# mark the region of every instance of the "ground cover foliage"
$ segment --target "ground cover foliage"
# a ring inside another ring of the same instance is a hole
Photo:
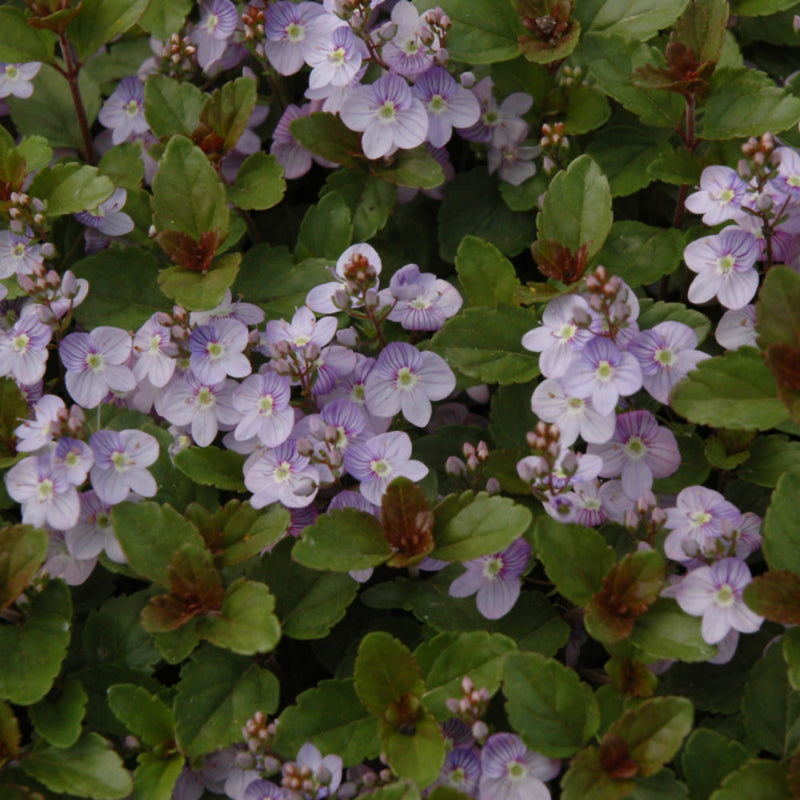
[[[0,7],[0,793],[7,800],[72,797],[118,800],[313,798],[536,800],[781,800],[800,796],[800,570],[800,82],[795,74],[800,5],[786,0],[382,0],[234,3],[229,0],[13,0]]]

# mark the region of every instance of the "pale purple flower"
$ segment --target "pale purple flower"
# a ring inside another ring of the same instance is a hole
[[[755,304],[747,304],[742,309],[728,310],[722,315],[715,332],[715,338],[718,344],[728,350],[736,350],[744,346],[757,347],[757,337],[755,328],[756,320]]]
[[[236,390],[233,396],[233,406],[241,416],[234,430],[234,437],[240,441],[256,437],[265,446],[274,447],[287,440],[292,432],[295,417],[293,409],[290,405],[290,394],[291,390],[289,378],[272,372],[249,376]]]
[[[218,383],[228,376],[239,378],[249,375],[253,369],[244,351],[249,342],[249,334],[246,326],[237,320],[228,318],[199,326],[192,331],[189,338],[190,366],[192,373],[201,381],[208,384]]]
[[[770,175],[770,183],[780,191],[796,197],[800,194],[800,155],[791,147],[779,147],[774,150],[772,155],[777,164],[777,169]]]
[[[443,147],[451,138],[453,128],[467,128],[476,123],[480,115],[480,105],[474,93],[460,85],[448,71],[441,67],[434,66],[419,77],[412,89],[413,94],[421,101],[428,116],[428,141],[435,147]]]
[[[488,619],[498,619],[510,612],[519,597],[521,589],[521,577],[527,565],[531,551],[530,546],[524,538],[519,538],[502,551],[493,555],[486,555],[464,563],[465,573],[453,581],[449,589],[450,596],[460,598],[476,594],[476,604],[479,612]]]
[[[479,785],[479,800],[550,800],[550,792],[544,782],[556,777],[560,770],[560,762],[546,757],[527,748],[518,735],[507,733],[497,733],[488,738],[481,752],[481,764],[482,772]]]
[[[603,467],[600,473],[601,477],[615,478],[621,475],[623,491],[630,497],[635,500],[652,487],[654,478],[663,478],[675,472],[680,465],[680,454],[674,434],[668,428],[660,426],[652,412],[640,410],[617,415],[614,436],[605,444],[589,444],[587,451],[603,458]]]
[[[44,376],[48,354],[47,348],[52,336],[52,328],[40,322],[35,315],[27,315],[20,318],[9,331],[0,331],[0,376],[11,376],[21,384],[28,385],[36,383]]]
[[[603,415],[597,412],[590,398],[582,398],[568,395],[558,379],[547,379],[538,384],[531,399],[531,410],[543,421],[556,424],[561,432],[559,442],[565,447],[574,443],[580,434],[584,441],[597,444],[601,444],[611,439],[615,426],[615,414],[613,410],[607,414]]]
[[[60,285],[56,287],[47,286],[41,293],[39,297],[25,307],[22,314],[35,313],[43,323],[50,324],[55,320],[62,318],[82,303],[88,293],[88,280],[81,278],[77,278],[70,270],[66,270],[61,277]]]
[[[676,588],[671,593],[685,612],[693,616],[702,616],[701,634],[707,643],[715,644],[721,641],[732,629],[744,633],[752,633],[760,628],[764,619],[749,609],[743,599],[743,590],[753,579],[745,562],[737,558],[725,558],[709,566],[700,567],[687,574]]]
[[[77,492],[64,473],[54,462],[52,454],[26,457],[13,466],[4,477],[7,491],[10,497],[22,506],[22,522],[39,528],[46,524],[58,530],[65,530],[74,526],[78,520],[79,510],[79,501]]]
[[[604,506],[604,500],[600,492],[601,485],[597,480],[575,483],[573,492],[560,494],[544,504],[545,510],[554,518],[566,522],[575,522],[586,527],[597,527],[608,521]],[[561,503],[565,503],[568,510],[566,516]]]
[[[686,197],[685,205],[688,210],[694,213],[703,215],[702,221],[706,225],[711,226],[743,216],[742,206],[748,189],[747,185],[733,168],[716,165],[705,168],[701,176],[700,190]]]
[[[481,114],[477,122],[468,128],[459,128],[458,131],[461,136],[469,141],[487,144],[491,143],[497,147],[502,147],[507,141],[519,139],[521,132],[528,130],[528,125],[522,118],[532,107],[533,99],[529,94],[522,92],[513,93],[498,104],[493,94],[493,80],[488,76],[471,88],[480,103]]]
[[[663,403],[668,403],[670,393],[673,387],[709,355],[697,350],[697,334],[688,326],[679,322],[665,321],[648,330],[642,331],[638,334],[628,349],[636,357],[641,369],[644,389],[653,397]]]
[[[212,443],[221,426],[233,426],[239,422],[240,415],[233,406],[233,395],[237,385],[229,379],[212,384],[205,384],[190,373],[180,377],[174,378],[163,394],[156,398],[155,405],[159,414],[174,425],[190,425],[192,437],[197,445],[203,447]]]
[[[133,342],[133,350],[137,357],[133,367],[133,372],[138,381],[148,380],[155,388],[162,388],[167,385],[174,373],[178,351],[177,344],[171,340],[171,329],[159,321],[159,314],[155,314],[143,325],[135,335]]]
[[[610,339],[603,337],[595,337],[581,350],[577,362],[570,372],[562,376],[561,382],[566,392],[571,396],[591,398],[597,412],[604,415],[611,413],[617,405],[619,398],[631,395],[638,391],[642,385],[641,371],[638,363],[632,354],[620,350]]]
[[[299,178],[310,170],[314,158],[311,152],[298,143],[291,133],[290,124],[296,119],[310,115],[312,106],[308,103],[301,107],[291,103],[283,113],[274,131],[270,152],[282,167],[285,179],[292,179]]]
[[[32,80],[36,77],[42,65],[41,62],[29,62],[25,63],[0,63],[0,98],[5,98],[10,95],[24,99],[31,97],[33,90]]]
[[[115,535],[111,518],[111,504],[103,502],[93,490],[80,495],[80,514],[76,525],[65,532],[64,537],[68,551],[75,559],[95,559],[103,550],[114,563],[126,563],[126,558]]]
[[[17,439],[16,448],[17,452],[33,452],[49,446],[61,429],[61,420],[67,417],[66,407],[62,399],[54,395],[48,395],[41,396],[33,405],[34,419],[24,421],[15,429],[14,434]]]
[[[374,414],[382,416],[392,416],[401,410],[406,420],[422,428],[429,422],[432,411],[431,400],[440,400],[448,396],[455,387],[455,376],[445,361],[438,355],[429,351],[421,352],[410,344],[399,342],[392,342],[381,352],[375,365],[367,379],[365,387],[367,408]]]
[[[738,227],[728,227],[716,235],[701,238],[690,243],[684,251],[684,260],[689,268],[698,274],[689,287],[688,298],[691,303],[703,303],[716,296],[722,305],[730,309],[740,309],[750,302],[758,289],[759,277],[754,265],[760,254],[757,240],[748,232]]]
[[[428,472],[428,467],[419,461],[411,459],[412,445],[409,436],[402,432],[391,432],[377,435],[366,441],[348,448],[344,456],[344,464],[347,472],[360,482],[360,491],[369,502],[380,506],[382,496],[389,483],[397,477],[405,477],[413,481],[420,481]]]
[[[719,538],[722,534],[722,523],[726,520],[737,523],[741,512],[718,492],[699,486],[692,486],[682,490],[677,496],[675,507],[666,509],[667,519],[665,526],[670,532],[664,543],[664,551],[668,558],[678,561],[686,561],[697,556],[706,546],[707,540]]]
[[[457,290],[448,282],[438,278],[432,273],[420,273],[419,268],[416,264],[408,264],[400,269],[392,276],[389,288],[380,293],[383,303],[389,305],[394,299],[394,305],[388,316],[389,320],[400,323],[402,327],[408,330],[436,331],[442,328],[446,320],[455,315],[462,305],[463,301]]]
[[[462,747],[453,749],[448,749],[440,775],[434,783],[434,786],[439,785],[451,787],[468,797],[474,797],[477,789],[481,771],[480,760],[475,750]]]
[[[328,394],[336,385],[341,378],[350,374],[356,366],[356,354],[348,347],[334,344],[323,348],[319,353],[313,364],[317,371],[316,379],[312,388],[314,396]]]
[[[52,455],[54,466],[62,471],[69,482],[76,487],[81,485],[85,480],[94,462],[94,456],[90,447],[83,441],[67,437],[59,440]]]
[[[354,293],[348,292],[348,285],[351,280],[370,289],[377,289],[379,276],[382,268],[381,258],[371,244],[359,243],[348,247],[337,260],[334,273],[335,281],[318,285],[309,291],[306,298],[306,304],[313,311],[320,314],[335,314],[342,310],[334,303],[338,292],[347,292],[351,308],[363,306],[363,298]]]
[[[537,168],[534,159],[541,154],[541,145],[526,145],[525,141],[528,133],[527,126],[519,131],[517,138],[500,137],[501,144],[497,145],[493,143],[487,153],[488,172],[493,175],[496,171],[500,178],[511,185],[518,186],[531,177],[536,174]]]
[[[398,148],[411,149],[424,143],[428,129],[428,119],[421,102],[413,96],[407,83],[400,75],[386,74],[370,85],[354,88],[341,109],[341,118],[351,130],[363,132],[362,148],[368,159],[377,159],[394,153]]]
[[[293,349],[301,351],[313,344],[320,348],[324,347],[334,337],[338,323],[334,317],[324,317],[317,321],[312,311],[306,307],[301,307],[296,310],[290,323],[283,320],[268,320],[266,328],[265,339],[267,344],[274,346],[285,342]]]
[[[107,128],[112,129],[112,143],[117,145],[127,141],[137,134],[143,134],[149,131],[149,126],[144,116],[144,100],[143,85],[136,76],[130,76],[123,79],[112,94],[105,102],[98,115],[99,122]]]
[[[39,574],[48,575],[51,579],[62,578],[68,586],[75,586],[83,584],[90,576],[97,562],[97,556],[89,558],[79,558],[71,554],[67,548],[64,531],[59,530],[48,531],[49,535],[48,552]]]
[[[289,440],[274,448],[267,450],[245,465],[244,479],[246,487],[253,493],[250,504],[258,510],[271,503],[278,501],[288,508],[297,508],[306,506],[312,503],[319,488],[319,474],[308,458],[298,454],[295,440]]]
[[[212,323],[218,320],[230,318],[238,321],[247,326],[257,326],[265,320],[265,312],[255,304],[240,301],[233,301],[231,290],[227,289],[222,301],[215,308],[205,311],[192,311],[189,316],[189,321],[192,326],[197,326]]]
[[[243,795],[242,800],[280,800],[287,797],[286,791],[270,781],[263,779],[257,779],[248,785]]]
[[[100,326],[87,333],[78,332],[67,335],[62,341],[59,347],[61,359],[67,370],[65,379],[67,389],[74,400],[85,408],[95,408],[110,391],[127,392],[136,389],[136,378],[126,364],[131,354],[132,340],[128,332],[109,326]]]
[[[407,0],[398,0],[391,11],[391,22],[386,23],[378,32],[379,36],[392,36],[384,46],[382,55],[392,71],[412,80],[423,73],[434,63],[434,49],[439,49],[434,35],[415,7]]]
[[[211,66],[222,59],[238,24],[238,15],[235,5],[229,0],[203,0],[200,5],[200,19],[189,35],[189,39],[197,48],[197,61],[200,68],[206,70]]]
[[[94,209],[80,212],[74,215],[77,220],[83,224],[95,229],[105,236],[110,237],[122,236],[133,231],[135,226],[131,217],[120,209],[124,207],[127,199],[127,190],[120,188],[116,188],[111,196]]]
[[[362,40],[357,38],[348,25],[337,27],[328,37],[318,37],[306,52],[306,61],[312,69],[309,79],[309,86],[312,90],[331,85],[337,87],[347,86],[357,74],[363,61],[369,55],[366,46]]]
[[[559,443],[559,452],[555,462],[551,467],[548,460],[540,456],[527,456],[520,460],[516,466],[517,472],[521,479],[547,491],[551,484],[554,489],[559,490],[571,485],[595,480],[598,476],[603,464],[602,457],[589,453],[576,453]]]
[[[343,23],[339,19],[326,13],[318,3],[310,2],[293,3],[286,0],[279,0],[267,8],[265,23],[266,40],[264,46],[269,61],[278,73],[287,76],[298,72],[306,62],[307,56],[312,55],[316,41]]]
[[[101,501],[112,505],[122,502],[131,490],[144,497],[153,497],[158,489],[155,479],[147,469],[159,458],[159,443],[152,435],[136,430],[126,430],[120,431],[102,430],[91,434],[90,444],[96,460],[89,474],[93,488]]]
[[[9,230],[2,230],[0,234],[0,279],[6,279],[16,274],[25,275],[31,275],[34,270],[43,266],[44,260],[41,250],[42,245],[34,243],[29,236]]]
[[[343,761],[341,757],[335,754],[330,754],[323,757],[319,749],[308,741],[302,746],[297,755],[296,764],[301,770],[305,769],[310,771],[310,778],[313,783],[313,788],[311,792],[318,800],[335,796],[336,791],[341,783]]]

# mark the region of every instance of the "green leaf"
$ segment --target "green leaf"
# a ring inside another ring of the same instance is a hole
[[[373,515],[353,509],[336,509],[318,517],[314,523],[304,529],[302,536],[294,546],[292,557],[301,564],[312,569],[345,572],[355,569],[365,569],[382,563],[391,556],[392,550],[384,536],[382,527]]]
[[[539,375],[538,357],[522,346],[522,336],[537,324],[535,315],[529,310],[512,306],[502,305],[493,309],[483,308],[468,309],[447,321],[442,329],[435,334],[431,343],[431,349],[443,357],[453,369],[479,382],[507,384],[524,383]],[[475,336],[476,330],[481,332],[480,338]]]
[[[641,298],[640,303],[640,315],[637,321],[642,329],[652,328],[663,321],[673,321],[680,322],[692,328],[696,333],[698,340],[698,344],[702,343],[710,331],[711,327],[710,321],[706,315],[696,310],[687,308],[684,304],[675,302],[664,302],[660,301],[654,302],[648,298]]]
[[[597,260],[607,268],[610,274],[617,275],[633,288],[650,284],[675,271],[681,262],[684,246],[683,237],[680,232],[674,228],[659,228],[632,220],[621,220],[613,224]]]
[[[316,155],[346,167],[358,167],[363,164],[364,158],[361,148],[359,134],[347,128],[338,116],[324,112],[317,112],[307,116],[299,117],[290,123],[290,133],[299,144]]]
[[[26,525],[17,524],[0,527],[0,608],[4,608],[12,603],[25,589],[36,574],[47,555],[49,539],[46,532],[42,529]]]
[[[51,580],[41,592],[31,594],[29,607],[26,611],[25,620],[21,625],[0,625],[0,651],[4,654],[0,664],[0,698],[19,705],[29,705],[42,699],[50,690],[66,655],[71,633],[72,605],[70,590],[62,580]]]
[[[28,24],[27,19],[21,10],[10,5],[0,6],[0,62],[8,63],[47,62],[51,60],[54,50],[55,38],[49,31],[37,29]]]
[[[93,210],[109,197],[115,189],[110,179],[100,174],[96,167],[82,166],[74,162],[61,164],[40,171],[32,183],[30,191],[36,196],[47,202],[46,216],[53,218],[86,210]]]
[[[299,695],[295,705],[290,706],[281,713],[278,724],[278,734],[274,744],[275,751],[286,758],[294,758],[304,743],[311,742],[323,752],[333,752],[342,757],[345,766],[355,765],[367,758],[375,758],[381,748],[378,740],[377,721],[362,705],[355,691],[353,678],[342,680],[324,680]]]
[[[245,460],[243,456],[230,450],[223,450],[214,446],[200,447],[194,446],[181,451],[174,457],[174,464],[182,473],[197,483],[213,486],[225,490],[239,492],[245,491],[242,469]]]
[[[732,0],[731,14],[737,16],[760,16],[771,15],[784,10],[789,9],[796,5],[795,0]]]
[[[109,688],[107,692],[109,706],[115,715],[128,729],[133,734],[139,738],[147,745],[153,747],[173,740],[175,723],[172,712],[161,698],[150,694],[144,687],[131,684],[117,684]]]
[[[760,760],[755,759],[746,763],[737,770],[728,774],[719,788],[710,796],[710,800],[789,800],[795,795],[790,788],[787,778],[787,766],[776,761]]]
[[[420,668],[409,649],[399,641],[387,633],[374,631],[365,636],[360,643],[355,664],[355,689],[361,702],[372,714],[382,717],[391,704],[400,702],[408,695],[422,696],[425,690]]]
[[[423,714],[413,726],[413,732],[409,732],[393,729],[385,721],[381,721],[381,740],[389,765],[394,773],[402,779],[414,780],[418,785],[428,786],[438,777],[445,759],[445,747],[443,735],[437,721],[428,714]]]
[[[41,136],[32,135],[24,138],[16,147],[17,152],[24,157],[28,171],[38,170],[50,163],[53,157],[53,151],[45,138]]]
[[[780,478],[772,495],[770,505],[762,526],[762,545],[765,559],[771,570],[789,570],[800,573],[800,530],[797,525],[797,510],[800,499],[800,472],[787,472]]]
[[[593,529],[574,524],[563,524],[547,516],[537,518],[535,533],[535,552],[543,564],[548,575],[562,595],[578,605],[586,605],[600,588],[604,577],[616,561],[615,553],[602,536]]]
[[[309,208],[302,221],[294,255],[299,260],[310,258],[323,258],[336,261],[341,254],[352,242],[353,231],[350,210],[344,197],[333,191],[323,196],[317,204]]]
[[[249,118],[255,107],[257,94],[255,81],[249,77],[244,76],[225,84],[216,90],[206,99],[199,116],[200,130],[204,132],[205,126],[221,139],[218,149],[223,153],[230,151],[246,129]]]
[[[239,578],[228,587],[219,616],[208,616],[198,622],[196,630],[199,635],[217,646],[244,655],[269,652],[274,649],[281,637],[281,629],[277,617],[272,613],[275,605],[275,599],[265,584]]]
[[[152,74],[147,77],[144,86],[145,117],[154,135],[160,138],[180,134],[189,138],[197,126],[201,110],[205,102],[206,97],[201,90],[191,83],[174,79],[160,74]]]
[[[85,60],[95,54],[98,49],[129,29],[137,22],[147,7],[149,0],[82,0],[80,12],[67,27],[67,34],[71,43],[75,46],[80,60]]]
[[[239,506],[225,521],[219,546],[223,551],[220,556],[223,565],[228,566],[242,562],[256,555],[265,548],[277,542],[289,528],[291,517],[288,510],[278,503],[274,503],[260,510],[253,509],[247,501]],[[238,503],[238,501],[230,501],[226,508]]]
[[[240,740],[242,727],[255,711],[260,710],[265,714],[274,713],[278,703],[278,682],[272,672],[261,668],[250,658],[236,655],[205,645],[193,653],[189,662],[182,668],[175,698],[174,710],[178,744],[185,755],[191,758],[213,752]]]
[[[513,304],[514,293],[519,283],[514,267],[495,246],[474,236],[466,236],[459,245],[455,260],[457,273],[470,305],[494,307],[502,303]]]
[[[134,790],[131,800],[171,800],[174,786],[185,764],[185,758],[180,754],[175,754],[166,759],[159,758],[152,753],[144,752],[138,756],[138,765],[134,774]]]
[[[540,239],[553,239],[574,252],[587,243],[590,258],[600,251],[613,222],[610,191],[608,181],[595,161],[589,155],[583,155],[574,160],[567,169],[556,175],[542,201],[542,209],[537,218],[537,231]]]
[[[644,124],[672,129],[676,126],[684,110],[684,100],[676,94],[652,89],[642,89],[632,83],[631,76],[637,68],[652,63],[655,57],[653,50],[646,44],[610,34],[589,33],[583,37],[581,45],[581,61],[591,66],[590,73],[601,89],[639,117]]]
[[[694,185],[699,184],[703,166],[702,159],[697,155],[682,148],[663,152],[650,163],[647,168],[648,175],[653,179],[676,185]]]
[[[716,653],[716,647],[706,643],[701,634],[701,618],[691,617],[680,609],[674,600],[663,598],[655,603],[644,615],[637,619],[633,632],[629,638],[630,642],[654,660],[663,659],[672,659],[690,662],[706,661]]]
[[[11,96],[7,99],[13,120],[19,132],[25,135],[45,136],[52,148],[69,148],[82,151],[84,146],[68,82],[57,70],[45,63],[33,81],[34,91],[32,97],[24,99]],[[78,85],[84,105],[89,126],[93,123],[100,107],[100,91],[86,71],[82,70],[79,76]]]
[[[485,0],[478,4],[470,0],[445,0],[440,4],[452,21],[452,26],[448,35],[447,49],[453,59],[471,64],[490,64],[509,60],[517,57],[519,53],[518,37],[528,32],[522,25],[519,17],[507,0]]]
[[[756,305],[756,329],[759,347],[765,349],[772,344],[787,343],[796,347],[800,347],[800,309],[797,304],[800,303],[800,276],[790,268],[782,265],[777,265],[769,270],[759,293],[759,299]]]
[[[371,163],[372,172],[386,182],[404,187],[424,189],[429,190],[441,186],[445,181],[445,175],[442,166],[430,152],[423,146],[408,150],[400,150],[393,158],[390,164],[385,164],[381,160]]]
[[[29,715],[37,733],[55,747],[68,748],[74,745],[82,734],[82,722],[85,715],[88,697],[80,682],[75,679],[69,679],[64,682],[56,698],[48,696],[29,707]]]
[[[330,173],[321,191],[322,196],[331,192],[336,192],[344,199],[350,209],[353,226],[353,240],[357,242],[366,242],[385,226],[397,201],[397,192],[391,184],[362,170],[343,168]]]
[[[785,435],[775,434],[767,436],[758,436],[748,445],[749,459],[743,463],[738,472],[738,477],[760,486],[775,488],[782,474],[789,470],[800,470],[800,442],[790,441]]]
[[[749,758],[748,751],[741,743],[731,740],[713,730],[704,727],[694,731],[685,744],[681,759],[682,772],[689,786],[693,800],[707,800],[714,790],[726,776],[743,765]]]
[[[450,495],[435,509],[436,517],[434,532],[436,547],[431,555],[438,560],[462,562],[502,551],[525,532],[531,523],[531,514],[528,509],[513,502],[510,498],[488,495],[482,492],[474,496],[469,492],[461,496]]]
[[[579,680],[577,673],[556,661],[534,653],[510,653],[505,660],[503,691],[507,699],[506,709],[511,725],[530,748],[550,758],[565,758],[573,755],[597,732],[600,721],[599,709],[590,687]]]
[[[286,183],[283,177],[283,169],[273,155],[262,152],[257,152],[247,157],[238,172],[233,184],[228,187],[228,198],[231,203],[239,208],[247,210],[262,210],[271,208],[280,202],[286,190]]]
[[[607,775],[600,761],[598,748],[592,747],[582,751],[571,761],[568,770],[561,779],[562,800],[620,800],[631,797],[631,792],[636,784],[631,780],[627,780],[611,778]]]
[[[152,182],[153,196],[152,201],[153,221],[158,231],[177,230],[198,241],[203,233],[219,230],[223,239],[228,234],[229,216],[225,187],[203,152],[184,136],[174,135],[170,140],[159,163],[159,168]]]
[[[746,347],[700,362],[697,368],[673,390],[670,400],[674,410],[693,422],[721,428],[766,430],[783,421],[787,415],[786,408],[777,397],[777,390],[774,378],[755,348]]]
[[[500,686],[506,654],[517,650],[513,640],[505,636],[477,631],[470,633],[442,633],[425,642],[413,652],[422,672],[426,687],[423,702],[430,712],[440,721],[448,720],[453,714],[446,704],[447,698],[460,697],[462,677],[469,676],[477,689],[486,688],[490,696],[494,695]]]
[[[557,86],[547,95],[543,111],[546,116],[551,116],[564,124],[564,134],[572,136],[586,133],[602,126],[611,116],[611,107],[606,94],[596,88],[582,84],[572,84],[568,86]]]
[[[741,70],[718,70],[712,78],[712,87],[707,99],[700,134],[703,138],[721,140],[758,135],[766,129],[777,133],[795,125],[800,114],[800,98],[795,97],[786,90],[776,87],[764,74],[751,69],[742,68]]]
[[[73,746],[66,748],[46,746],[30,752],[21,764],[25,773],[39,781],[54,792],[64,792],[81,797],[97,800],[120,800],[127,797],[133,789],[133,783],[118,754],[110,748],[108,741],[95,733],[87,732]]]
[[[167,568],[177,550],[187,544],[205,551],[205,543],[194,525],[189,522],[168,505],[161,506],[151,501],[143,501],[138,503],[126,502],[115,506],[111,512],[114,530],[132,570],[165,588],[171,587]]]
[[[210,310],[220,304],[226,292],[233,284],[238,273],[242,255],[238,252],[225,254],[217,259],[206,273],[192,271],[178,266],[164,269],[159,273],[158,282],[163,294],[192,311]]]
[[[157,40],[166,41],[172,33],[182,28],[186,17],[193,7],[193,0],[151,0],[138,23],[142,29],[152,34]]]
[[[486,172],[485,166],[458,175],[444,187],[445,196],[438,213],[438,235],[441,258],[453,263],[460,243],[465,235],[473,235],[496,246],[505,256],[515,256],[527,249],[531,242],[531,233],[533,226],[533,215],[529,212],[512,211],[504,202],[495,182]]]
[[[746,604],[751,610],[767,619],[787,625],[800,625],[800,574],[787,570],[770,570],[757,576],[746,586],[743,595]]]
[[[100,173],[108,177],[116,187],[120,187],[133,191],[138,190],[141,186],[144,176],[144,167],[142,159],[142,144],[138,142],[126,142],[115,146],[104,154],[98,165]]]
[[[592,0],[579,4],[576,13],[587,33],[591,32],[596,33],[615,34],[632,40],[643,41],[653,37],[662,29],[670,27],[683,12],[687,4],[687,0],[667,0],[667,2],[656,2],[652,0]]]
[[[782,645],[784,659],[788,668],[788,677],[790,685],[797,691],[800,684],[800,627],[794,626],[787,631],[783,638]],[[794,575],[794,573],[785,573],[790,574]]]
[[[392,783],[378,788],[371,792],[369,796],[371,800],[420,800],[422,796],[416,782],[403,780]]]

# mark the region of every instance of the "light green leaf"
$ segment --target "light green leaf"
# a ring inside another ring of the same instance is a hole
[[[85,60],[92,56],[102,46],[132,27],[142,15],[150,0],[82,0],[81,11],[66,28],[70,42],[75,45],[79,58]]]
[[[789,470],[800,471],[800,443],[795,441],[789,441],[788,437],[778,434],[766,436],[757,436],[748,446],[749,458],[744,462],[738,472],[739,478],[761,486],[775,488],[783,473]]]
[[[389,765],[394,773],[401,778],[415,781],[417,785],[428,786],[436,779],[439,774],[445,759],[445,748],[444,739],[439,724],[430,714],[425,713],[413,724],[413,731],[408,732],[393,728],[383,719],[380,724],[380,733],[383,750],[386,754]]]
[[[310,258],[323,258],[335,261],[352,242],[353,230],[350,209],[344,197],[335,191],[324,195],[316,205],[310,207],[303,218],[295,250],[295,256],[298,261]]]
[[[359,169],[343,168],[330,173],[321,191],[321,196],[335,191],[344,199],[350,209],[353,226],[353,241],[358,242],[366,242],[385,226],[397,201],[397,192],[393,186],[380,178]]]
[[[519,284],[514,267],[495,246],[474,236],[466,236],[460,243],[455,260],[457,273],[470,305],[479,306],[483,305],[493,307],[503,303],[509,304],[513,303],[515,289]]]
[[[689,662],[706,661],[716,653],[716,646],[707,644],[701,634],[701,618],[692,617],[682,611],[674,600],[663,598],[655,603],[645,614],[637,619],[633,632],[628,641],[653,659],[673,659]]]
[[[114,186],[110,179],[100,174],[97,167],[83,166],[73,163],[58,164],[51,168],[46,168],[38,173],[31,186],[30,192],[47,202],[47,216],[52,218],[81,211],[94,209],[111,196]]]
[[[172,740],[174,736],[175,722],[171,711],[160,697],[152,695],[143,687],[131,684],[117,684],[109,688],[107,692],[109,706],[117,718],[127,727],[130,732],[138,737],[146,744],[153,747]]]
[[[200,484],[214,486],[220,489],[244,493],[245,489],[242,468],[245,460],[243,456],[230,450],[223,450],[214,446],[200,447],[194,446],[181,451],[174,457],[174,464],[185,475]]]
[[[154,135],[160,138],[179,134],[189,137],[197,126],[200,113],[205,101],[205,94],[191,82],[181,81],[159,74],[152,74],[147,77],[144,86],[145,117]]]
[[[477,4],[472,0],[443,0],[440,4],[452,21],[452,27],[448,35],[447,48],[453,59],[471,64],[490,64],[515,58],[519,55],[518,37],[527,33],[510,3],[506,0],[484,0]]]
[[[238,172],[234,183],[228,187],[228,199],[234,205],[245,210],[262,210],[271,208],[281,201],[286,189],[286,183],[283,177],[283,169],[273,155],[262,152],[257,152],[247,157]]]
[[[755,759],[746,763],[736,771],[730,773],[723,781],[720,787],[710,796],[710,800],[790,800],[794,795],[787,781],[787,765],[775,761]]]
[[[224,154],[232,149],[247,127],[248,120],[255,106],[257,94],[255,82],[251,77],[243,76],[233,81],[225,83],[207,98],[200,112],[199,122],[201,131],[205,132],[206,127],[212,131],[222,140],[218,147]]]
[[[233,284],[239,271],[242,254],[238,252],[225,254],[214,261],[208,271],[204,273],[192,271],[179,266],[163,269],[159,274],[158,281],[162,291],[165,295],[192,311],[210,310],[220,304],[226,292]]]
[[[445,175],[442,166],[430,152],[422,146],[409,150],[400,150],[389,164],[385,164],[380,160],[371,163],[371,169],[375,175],[388,183],[404,187],[424,189],[429,190],[441,186],[445,181]]]
[[[50,31],[41,30],[29,25],[26,17],[20,9],[7,4],[0,8],[0,62],[8,63],[47,62],[52,58],[56,39]]]
[[[186,17],[193,7],[193,0],[150,0],[145,11],[139,20],[139,24],[142,29],[152,34],[157,40],[166,41],[173,32],[181,29]]]
[[[0,527],[0,608],[4,608],[13,602],[26,588],[46,558],[49,540],[47,533],[42,529],[26,525],[17,524]]]
[[[659,228],[632,220],[621,220],[613,224],[597,261],[606,267],[610,274],[617,275],[633,288],[650,284],[675,271],[681,262],[684,246],[683,237],[679,231],[673,228]]]
[[[131,800],[172,800],[174,786],[185,764],[185,758],[180,754],[175,754],[166,759],[159,758],[152,753],[144,752],[138,756],[138,765],[134,774],[134,790]]]

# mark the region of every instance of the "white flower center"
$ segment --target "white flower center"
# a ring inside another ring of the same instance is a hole
[[[724,608],[732,606],[735,602],[736,598],[734,589],[728,583],[724,584],[718,589],[714,599],[717,607]]]
[[[447,103],[440,94],[435,94],[430,98],[428,105],[428,110],[432,113],[437,114],[441,114],[447,111],[448,107]]]
[[[105,363],[103,355],[99,353],[88,353],[85,358],[85,365],[93,372],[98,372],[103,370],[105,366]]]
[[[258,400],[258,414],[264,416],[269,416],[272,414],[274,403],[273,397],[270,395],[265,395]]]
[[[344,63],[345,59],[346,52],[343,47],[340,47],[330,52],[327,57],[328,61],[334,66],[340,66]]]
[[[370,469],[378,478],[387,478],[392,472],[392,468],[389,462],[384,459],[372,460],[370,463]]]
[[[273,479],[278,483],[286,482],[290,478],[291,472],[291,465],[288,461],[284,461],[276,467],[273,473]]]
[[[631,460],[638,461],[645,457],[648,449],[639,436],[632,436],[624,446],[624,450],[627,457]]]
[[[290,42],[295,43],[303,41],[306,36],[306,31],[304,27],[295,23],[290,23],[286,29],[286,34]]]
[[[688,518],[693,527],[700,527],[708,523],[712,519],[712,515],[709,512],[700,510],[693,512],[688,515]]]
[[[216,399],[213,393],[209,388],[204,386],[199,390],[195,399],[195,405],[205,410],[215,407]]]
[[[41,480],[37,486],[36,494],[38,502],[47,502],[53,495],[53,484],[52,480],[46,478]]]
[[[503,567],[503,562],[501,558],[497,557],[492,557],[487,560],[483,568],[483,575],[486,579],[491,580],[495,579],[502,569]]]
[[[717,269],[721,274],[725,274],[729,272],[734,268],[735,264],[735,260],[732,255],[728,254],[717,259]]]
[[[17,353],[21,353],[27,350],[30,338],[26,333],[21,333],[12,339],[12,349]]]
[[[418,382],[418,377],[413,373],[409,367],[403,367],[398,370],[396,378],[396,385],[398,389],[407,391],[412,389]]]
[[[654,361],[663,367],[671,367],[676,363],[677,357],[674,351],[667,347],[656,349],[654,356]]]
[[[606,360],[601,360],[598,364],[595,371],[595,375],[598,380],[603,383],[607,383],[612,379],[614,371],[612,365]]]
[[[396,107],[394,102],[390,100],[386,100],[378,110],[377,115],[380,121],[384,124],[389,124],[395,120],[396,116]]]
[[[125,452],[115,451],[111,457],[111,461],[114,467],[117,472],[125,472],[135,463]]]

